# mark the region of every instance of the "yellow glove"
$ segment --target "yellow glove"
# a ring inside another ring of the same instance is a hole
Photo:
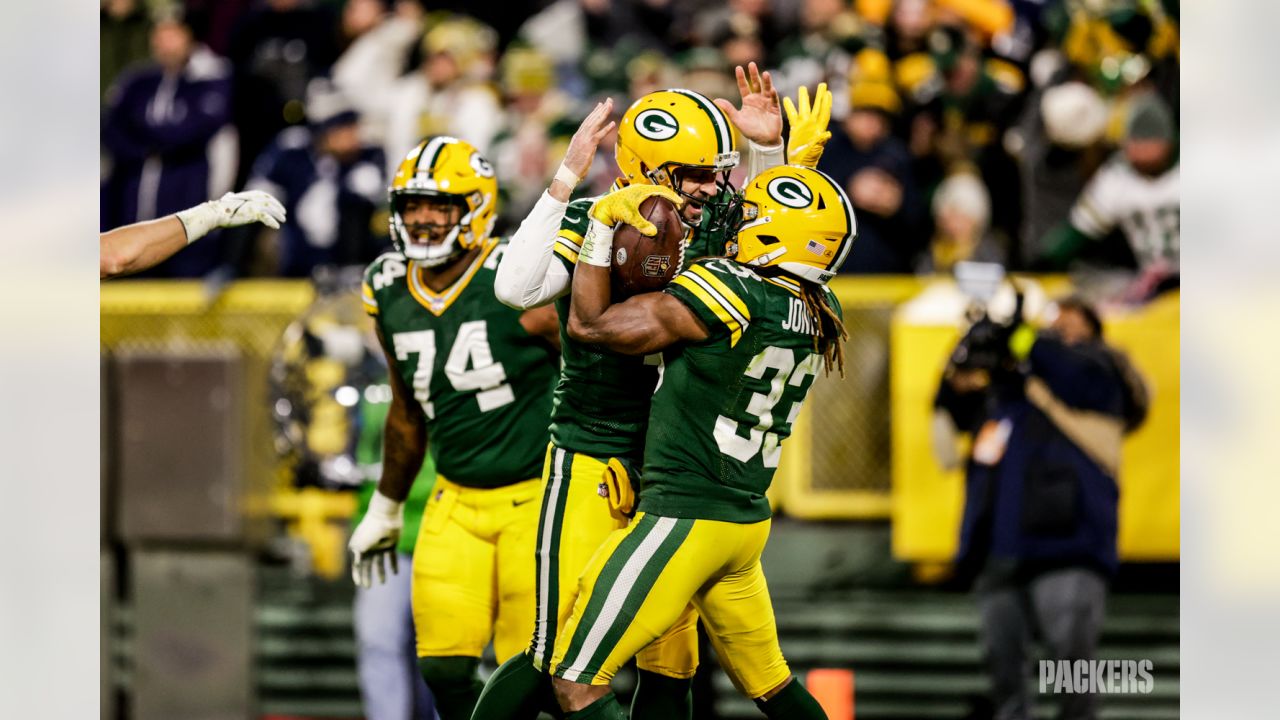
[[[616,521],[623,522],[628,521],[634,511],[635,495],[626,466],[616,458],[610,458],[603,473],[601,486],[603,491],[607,494],[610,514]]]
[[[588,214],[593,220],[611,228],[621,223],[633,226],[644,236],[654,236],[657,232],[656,226],[641,216],[639,208],[643,201],[655,195],[663,197],[671,201],[679,208],[684,202],[673,190],[664,186],[648,184],[632,184],[611,192],[595,201]]]
[[[787,151],[787,163],[815,168],[831,135],[827,129],[830,118],[832,97],[825,83],[819,83],[811,106],[807,88],[801,85],[798,92],[799,109],[794,105],[789,97],[784,99],[784,107],[790,126],[790,133]]]

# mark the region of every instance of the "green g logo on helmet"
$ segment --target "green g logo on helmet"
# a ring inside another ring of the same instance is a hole
[[[677,134],[679,126],[674,116],[665,110],[657,109],[650,109],[642,112],[635,118],[635,129],[642,137],[656,141],[669,140]]]
[[[797,178],[786,176],[774,178],[765,189],[771,197],[787,207],[798,209],[806,208],[813,203],[814,196],[811,188]]]

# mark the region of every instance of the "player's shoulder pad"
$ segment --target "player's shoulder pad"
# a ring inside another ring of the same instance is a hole
[[[761,290],[762,279],[748,268],[726,258],[701,258],[692,263],[671,281],[667,290],[689,305],[708,327],[722,327],[730,333],[732,345],[736,343],[751,321],[752,309]]]
[[[577,242],[581,244],[581,238],[586,232],[589,222],[589,211],[592,205],[599,196],[571,200],[566,207],[565,213],[560,226],[561,233],[576,235]]]
[[[403,254],[397,251],[390,251],[382,254],[369,264],[365,271],[363,281],[363,292],[366,296],[366,300],[371,298],[375,300],[387,288],[391,287],[397,280],[406,276],[407,272],[407,261]]]
[[[492,243],[492,247],[486,255],[482,264],[482,269],[493,272],[496,272],[502,258],[509,246],[509,239],[505,237],[499,237],[495,238],[491,238],[488,242]]]

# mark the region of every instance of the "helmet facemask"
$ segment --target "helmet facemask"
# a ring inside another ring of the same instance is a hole
[[[706,205],[727,193],[736,195],[736,189],[730,181],[730,174],[737,163],[736,152],[731,165],[727,163],[720,166],[692,166],[673,162],[665,163],[655,170],[645,172],[646,179],[653,184],[668,187],[683,199],[688,206],[702,210]],[[714,183],[718,192],[710,197],[701,197],[683,189],[682,182],[691,173],[715,173]],[[701,217],[696,221],[689,221],[681,211],[681,219],[687,225],[699,225],[702,221]]]
[[[409,259],[428,267],[434,267],[447,263],[474,245],[470,230],[472,212],[466,196],[435,192],[401,192],[393,193],[391,200],[391,222],[393,239],[401,252]],[[418,199],[449,207],[451,214],[457,214],[457,222],[443,224],[425,223],[421,222],[412,224],[405,221],[404,214],[411,199]],[[443,233],[444,237],[439,241],[432,241]]]

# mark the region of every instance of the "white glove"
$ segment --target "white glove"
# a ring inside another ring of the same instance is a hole
[[[386,559],[390,557],[391,573],[398,573],[397,547],[403,523],[402,503],[393,500],[375,491],[364,517],[354,530],[348,545],[353,555],[352,566],[352,579],[358,587],[370,588],[373,584],[373,572],[376,567],[379,583],[384,583],[386,576]]]
[[[227,193],[219,199],[205,202],[176,214],[184,226],[189,243],[202,237],[215,228],[240,226],[259,221],[273,229],[278,229],[287,216],[282,204],[273,196],[263,191],[253,190],[238,193]]]

